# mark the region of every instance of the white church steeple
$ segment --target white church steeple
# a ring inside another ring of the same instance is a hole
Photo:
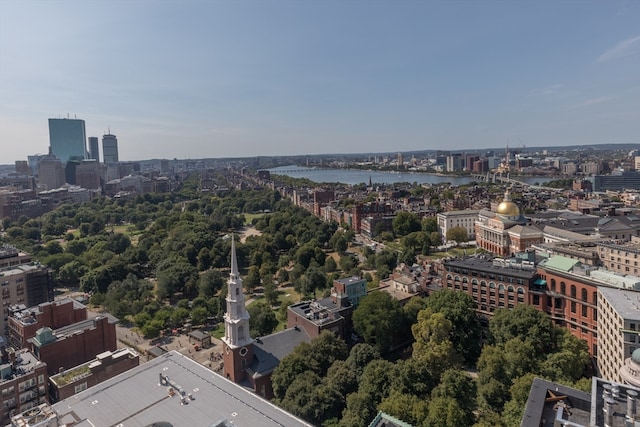
[[[226,299],[227,310],[224,316],[225,328],[225,335],[222,340],[229,348],[233,349],[251,344],[253,341],[249,334],[249,314],[246,309],[243,291],[243,281],[240,276],[238,269],[234,238],[232,235],[231,254],[231,267],[230,276],[227,282],[228,287],[228,291]]]

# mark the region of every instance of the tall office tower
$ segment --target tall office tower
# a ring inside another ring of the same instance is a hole
[[[99,138],[97,137],[90,137],[88,138],[89,148],[89,154],[88,158],[91,159],[99,161]]]
[[[76,119],[53,119],[49,118],[49,130],[51,151],[61,162],[65,163],[73,158],[78,160],[82,160],[86,158],[86,140],[85,124],[84,120]]]
[[[103,159],[104,163],[116,163],[119,161],[118,154],[117,137],[109,133],[104,135],[102,141],[103,149]]]

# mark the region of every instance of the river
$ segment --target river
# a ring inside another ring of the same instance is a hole
[[[416,172],[394,172],[348,169],[320,169],[300,167],[295,165],[291,165],[269,169],[270,173],[289,176],[295,178],[305,178],[318,183],[333,183],[337,182],[352,185],[364,183],[368,184],[369,180],[374,184],[388,184],[404,182],[423,184],[436,184],[448,182],[455,185],[463,185],[477,180],[473,178],[464,176],[447,176]],[[517,177],[519,181],[529,184],[543,183],[557,178],[539,177]]]

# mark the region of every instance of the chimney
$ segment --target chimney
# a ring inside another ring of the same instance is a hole
[[[9,361],[11,364],[14,369],[16,365],[16,357],[15,350],[11,349],[9,350],[8,351]]]
[[[628,420],[634,420],[635,414],[636,416],[637,406],[637,398],[638,394],[636,391],[632,390],[627,390],[627,413],[626,415]]]

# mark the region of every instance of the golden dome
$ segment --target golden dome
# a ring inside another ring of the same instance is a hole
[[[520,217],[520,210],[516,204],[512,202],[509,190],[507,189],[504,196],[504,200],[498,206],[497,210],[497,214],[508,217]]]
[[[514,202],[510,201],[503,201],[498,205],[497,212],[500,215],[511,217],[520,217],[520,211],[518,207]]]

